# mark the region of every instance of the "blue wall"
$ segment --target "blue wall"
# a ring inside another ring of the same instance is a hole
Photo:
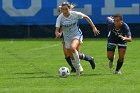
[[[64,1],[68,1],[73,3],[77,5],[76,6],[75,10],[82,11],[86,14],[89,15],[94,22],[94,23],[99,24],[104,24],[106,16],[112,15],[116,13],[120,13],[124,15],[124,18],[125,22],[130,23],[140,23],[140,0],[11,0],[11,3],[10,0],[0,0],[0,25],[22,25],[35,25],[33,24],[42,25],[54,25],[56,20],[57,15],[56,14],[56,10],[57,6],[61,4]],[[81,21],[82,24],[87,24],[87,22],[85,21]]]

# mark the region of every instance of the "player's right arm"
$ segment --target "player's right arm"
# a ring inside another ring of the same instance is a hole
[[[61,36],[62,31],[61,33],[60,30],[60,24],[61,16],[59,15],[56,21],[56,25],[55,34],[56,38],[60,38]]]
[[[55,34],[56,38],[60,38],[61,36],[61,32],[59,32],[60,28],[58,27],[56,27],[55,32]]]
[[[108,16],[110,17],[107,17],[107,23],[109,24],[113,24],[114,22],[114,20],[112,16]]]

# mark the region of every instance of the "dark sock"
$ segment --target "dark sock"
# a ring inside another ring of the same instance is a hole
[[[108,59],[112,62],[113,62],[114,59]]]
[[[89,57],[84,54],[82,54],[82,58],[80,58],[89,62],[93,70],[94,68],[95,70],[95,65],[94,61],[92,57]]]
[[[67,62],[72,69],[74,69],[74,67],[71,60],[70,56],[65,58]]]
[[[121,68],[123,64],[123,62],[120,62],[118,58],[117,64],[116,71],[119,71]]]
[[[91,62],[92,58],[87,56],[84,54],[82,54],[82,58],[80,59],[82,59],[89,62],[90,60]]]

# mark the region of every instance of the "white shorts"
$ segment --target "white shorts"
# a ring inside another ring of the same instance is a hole
[[[65,43],[65,45],[66,49],[70,49],[71,44],[72,40],[76,39],[80,41],[80,43],[83,43],[83,35],[79,35],[72,38],[72,39],[68,41],[64,41]]]

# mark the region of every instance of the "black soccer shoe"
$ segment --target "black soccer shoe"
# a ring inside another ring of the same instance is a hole
[[[89,57],[92,59],[89,60],[90,66],[91,64],[92,69],[95,69],[95,63],[93,57]]]
[[[71,72],[75,73],[76,71],[76,69],[75,68],[71,68]]]

